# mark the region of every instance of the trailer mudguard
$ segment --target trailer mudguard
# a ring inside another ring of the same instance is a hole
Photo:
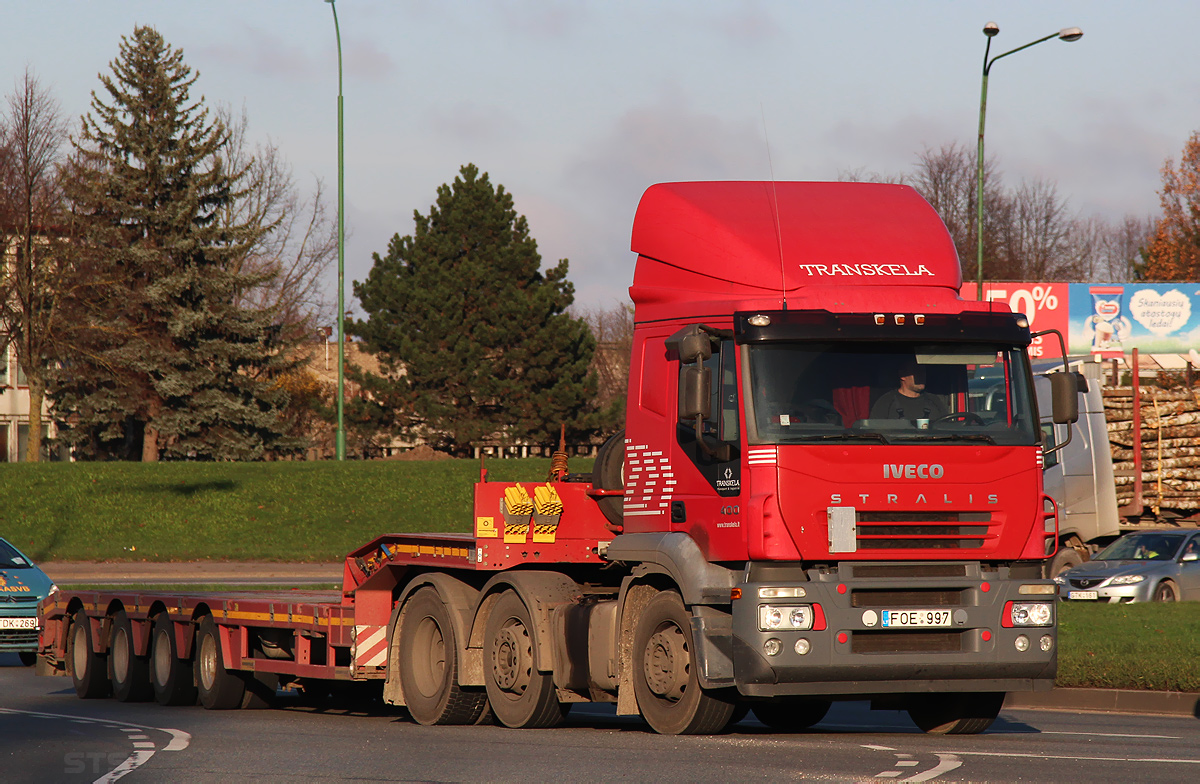
[[[562,573],[547,571],[514,571],[499,573],[489,580],[482,590],[484,597],[475,615],[469,641],[470,653],[479,664],[479,683],[462,681],[463,685],[482,685],[483,652],[485,645],[484,632],[490,611],[502,592],[509,589],[516,591],[528,610],[533,624],[532,632],[534,648],[537,652],[536,666],[539,671],[553,671],[554,647],[552,636],[552,615],[556,606],[575,601],[580,594],[580,587],[576,582]]]
[[[459,676],[460,685],[483,685],[481,656],[477,649],[472,657],[468,650],[467,641],[472,617],[479,599],[479,590],[448,573],[428,572],[419,575],[406,585],[397,599],[389,620],[387,633],[389,642],[387,675],[384,684],[384,702],[397,705],[405,705],[399,673],[399,650],[397,633],[407,599],[414,592],[424,586],[432,586],[438,593],[449,614],[456,638],[460,665]]]

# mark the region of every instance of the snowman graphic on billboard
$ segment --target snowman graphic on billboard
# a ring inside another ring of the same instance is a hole
[[[1122,341],[1128,334],[1132,323],[1123,313],[1124,286],[1093,286],[1089,289],[1093,302],[1093,313],[1085,322],[1085,327],[1092,332],[1092,342],[1091,353],[1102,358],[1122,357],[1124,353]]]

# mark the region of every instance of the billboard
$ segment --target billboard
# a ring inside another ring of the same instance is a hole
[[[1200,350],[1200,283],[1119,283],[1005,282],[984,282],[984,299],[1005,302],[1013,311],[1023,313],[1029,318],[1031,331],[1057,329],[1064,335],[1071,355],[1092,354],[1101,358],[1119,358],[1137,348],[1142,353],[1187,354],[1191,348]],[[1055,338],[1035,338],[1029,352],[1033,358],[1050,358],[1062,356]],[[960,295],[966,299],[976,298],[975,282],[964,282]]]

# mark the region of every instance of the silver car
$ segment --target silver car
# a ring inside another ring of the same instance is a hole
[[[1130,533],[1116,540],[1089,561],[1075,567],[1055,578],[1060,587],[1060,597],[1065,600],[1116,603],[1156,601],[1200,600],[1200,531],[1171,530]]]

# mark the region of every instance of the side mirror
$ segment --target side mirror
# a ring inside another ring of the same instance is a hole
[[[1052,403],[1052,419],[1055,424],[1069,424],[1077,422],[1079,418],[1078,403],[1078,383],[1075,374],[1067,372],[1058,372],[1047,375],[1051,383]]]
[[[1194,562],[1200,559],[1200,553],[1192,552],[1188,552],[1183,555],[1181,559],[1182,562]]]
[[[668,338],[665,347],[678,353],[681,363],[686,364],[702,363],[712,357],[712,337],[698,325],[689,325]]]
[[[678,415],[680,420],[689,420],[697,418],[708,419],[711,413],[711,398],[712,376],[711,370],[701,365],[690,365],[681,368],[679,386],[679,408]]]

